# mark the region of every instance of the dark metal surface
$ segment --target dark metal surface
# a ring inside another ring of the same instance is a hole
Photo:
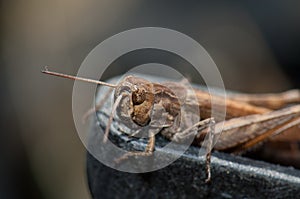
[[[118,171],[108,167],[97,161],[93,156],[88,153],[87,158],[87,166],[89,186],[92,194],[94,198],[190,198],[194,197],[227,198],[295,198],[299,198],[300,188],[300,172],[292,168],[283,167],[249,159],[222,153],[214,152],[212,159],[212,184],[204,184],[205,175],[204,160],[196,156],[192,151],[197,151],[196,147],[191,146],[189,152],[167,167],[157,171],[146,173],[134,174]],[[131,149],[144,147],[146,143],[141,143],[141,146],[127,147]],[[136,142],[132,143],[127,142],[128,146],[139,144]]]
[[[90,190],[94,198],[300,198],[300,171],[289,167],[284,167],[233,155],[217,152],[213,152],[212,163],[212,183],[208,184],[204,184],[205,176],[205,165],[203,157],[197,157],[198,147],[191,146],[187,152],[180,158],[165,168],[152,172],[136,174],[128,173],[115,170],[104,165],[97,160],[89,153],[87,155],[87,169],[89,185]],[[123,136],[112,127],[111,132],[110,140],[115,143],[119,147],[129,151],[134,151],[144,149],[147,141],[143,139],[130,139],[124,135]],[[91,140],[89,147],[99,147],[95,145],[101,145],[101,140],[97,140],[97,134],[103,133],[106,124],[94,121],[88,138]],[[173,152],[167,151],[160,147],[169,142],[157,134],[156,150],[171,156]],[[96,125],[100,125],[102,132],[97,132],[95,129]],[[101,117],[106,117],[105,114],[97,114]]]

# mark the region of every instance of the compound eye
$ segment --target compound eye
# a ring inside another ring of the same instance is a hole
[[[132,95],[132,99],[133,105],[137,105],[141,104],[145,101],[146,95],[146,94],[145,90],[141,89],[138,90],[133,92]]]

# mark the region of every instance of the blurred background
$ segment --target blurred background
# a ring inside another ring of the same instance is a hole
[[[94,47],[107,38],[122,31],[133,28],[151,26],[170,28],[184,33],[199,42],[209,53],[221,72],[226,88],[246,92],[275,92],[300,87],[299,59],[300,29],[300,1],[266,1],[259,3],[252,1],[215,1],[211,3],[196,1],[181,2],[171,1],[143,1],[133,0],[129,1],[59,0],[48,1],[24,0],[1,1],[1,40],[0,75],[1,101],[0,178],[0,198],[90,198],[86,176],[85,161],[86,151],[77,134],[73,122],[71,107],[71,101],[73,82],[40,74],[40,70],[47,64],[57,71],[76,74],[81,62]],[[162,62],[181,69],[197,83],[197,77],[193,76],[192,70],[181,61],[158,51],[149,53],[145,52],[135,52],[121,58],[112,64],[112,69],[105,74],[105,78],[124,73],[133,66],[151,61]]]

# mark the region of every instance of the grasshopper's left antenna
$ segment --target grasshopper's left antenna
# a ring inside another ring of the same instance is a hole
[[[104,82],[100,81],[87,78],[79,77],[65,74],[61,73],[53,72],[54,71],[49,71],[47,66],[45,66],[45,69],[40,72],[51,75],[65,78],[69,79],[82,81],[91,83],[98,84],[114,88],[118,87],[117,86],[117,85]]]

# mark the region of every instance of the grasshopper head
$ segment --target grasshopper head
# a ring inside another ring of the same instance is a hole
[[[131,76],[128,76],[122,80],[118,85],[115,91],[115,100],[121,95],[125,96],[121,100],[117,110],[117,113],[120,118],[125,121],[129,121],[131,120],[136,124],[140,126],[146,126],[150,122],[151,118],[151,114],[153,107],[154,101],[153,84],[145,79],[140,78]]]

